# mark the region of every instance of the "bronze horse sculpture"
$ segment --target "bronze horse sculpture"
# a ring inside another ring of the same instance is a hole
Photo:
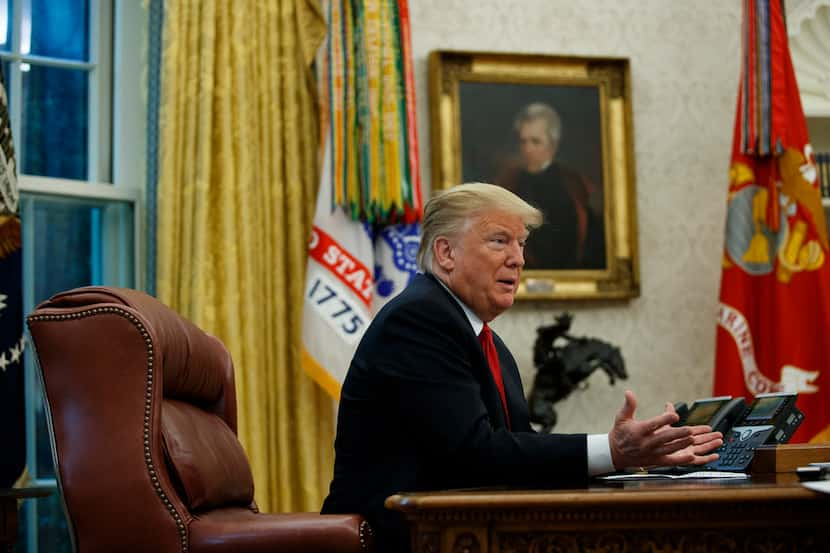
[[[555,325],[537,327],[537,336],[534,346],[534,364],[537,370],[529,397],[530,421],[541,427],[540,432],[549,433],[557,423],[557,415],[554,407],[554,403],[568,396],[577,387],[584,389],[588,386],[583,381],[596,370],[601,368],[606,372],[612,385],[616,378],[627,379],[624,361],[619,348],[596,338],[574,337],[568,333],[573,317],[569,312],[556,317]]]

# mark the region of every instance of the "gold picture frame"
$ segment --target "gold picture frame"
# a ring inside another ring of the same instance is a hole
[[[453,51],[432,51],[429,58],[432,177],[432,188],[437,191],[462,182],[481,181],[505,186],[544,211],[546,222],[531,234],[525,253],[526,265],[516,298],[533,300],[619,299],[639,297],[635,180],[632,127],[630,69],[628,59],[572,57]]]

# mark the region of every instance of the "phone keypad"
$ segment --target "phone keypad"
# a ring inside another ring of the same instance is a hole
[[[724,444],[716,451],[721,455],[719,459],[705,466],[710,470],[741,471],[748,467],[754,455],[755,450],[764,443],[776,427],[769,425],[759,425],[757,426],[736,426],[729,431],[724,439]]]

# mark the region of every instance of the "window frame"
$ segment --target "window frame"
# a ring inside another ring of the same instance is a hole
[[[31,0],[16,0],[13,5],[12,48],[8,51],[0,51],[0,62],[9,62],[12,68],[7,84],[11,96],[10,109],[13,137],[22,137],[22,73],[21,64],[86,71],[88,76],[88,109],[89,125],[88,139],[87,182],[106,182],[111,172],[110,166],[112,138],[111,134],[112,106],[110,99],[112,87],[112,49],[101,46],[114,43],[112,39],[114,13],[113,2],[105,0],[89,0],[90,25],[89,58],[87,62],[21,53],[21,36],[23,4]],[[24,145],[16,139],[15,146],[18,161]],[[18,164],[18,173],[21,168]]]

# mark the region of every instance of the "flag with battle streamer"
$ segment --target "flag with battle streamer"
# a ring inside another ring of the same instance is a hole
[[[4,452],[0,456],[0,487],[10,487],[21,477],[25,466],[25,450],[24,376],[23,353],[25,342],[23,333],[21,224],[18,214],[18,195],[15,156],[12,138],[5,83],[0,73],[0,443]]]
[[[309,250],[303,322],[303,364],[306,371],[333,397],[338,397],[351,357],[373,314],[408,284],[417,269],[415,260],[420,239],[420,221],[422,212],[410,30],[407,0],[332,0],[324,6],[329,30],[317,62],[321,121],[321,177]]]
[[[714,394],[750,397],[760,393],[782,391],[799,392],[797,404],[806,418],[791,441],[830,441],[830,343],[825,336],[830,324],[830,268],[828,264],[828,232],[823,209],[814,154],[810,144],[790,54],[781,0],[744,0],[742,66],[729,175],[728,204],[716,346]]]

